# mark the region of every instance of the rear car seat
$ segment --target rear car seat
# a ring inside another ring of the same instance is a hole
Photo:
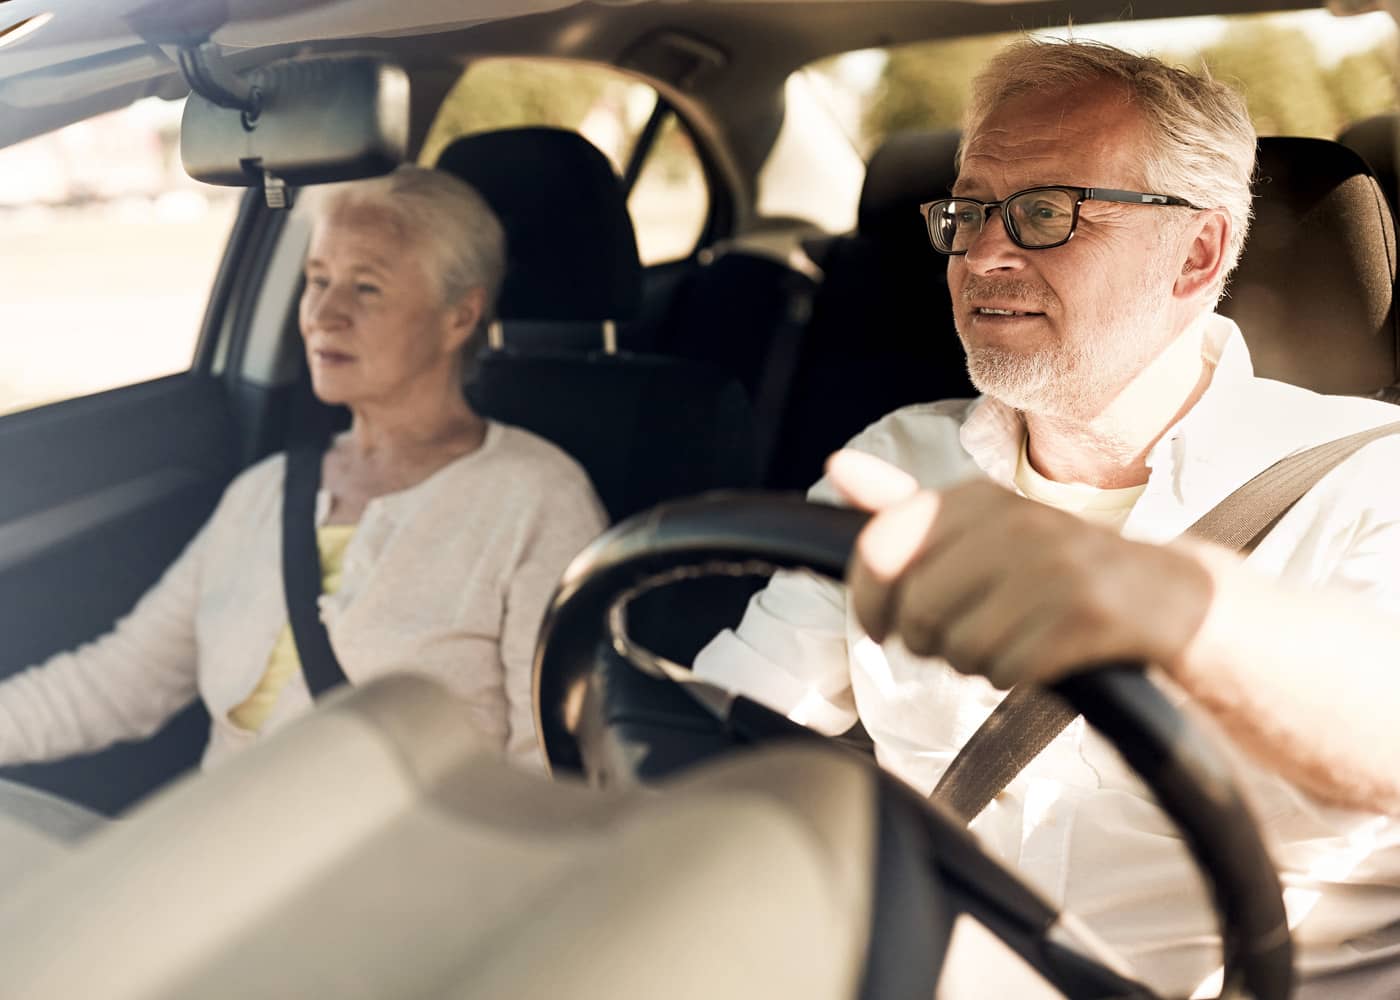
[[[811,252],[824,273],[803,342],[768,481],[777,488],[804,489],[820,476],[825,458],[870,423],[898,407],[916,402],[976,395],[966,374],[965,358],[953,325],[944,260],[931,247],[917,209],[921,202],[946,195],[956,175],[954,164],[958,132],[900,133],[886,140],[870,161],[860,200],[856,232],[814,245]]]
[[[550,128],[523,128],[459,138],[445,150],[436,165],[472,183],[499,215],[507,234],[508,271],[497,309],[496,347],[483,355],[468,394],[479,413],[538,433],[567,451],[586,469],[612,520],[619,520],[664,501],[716,489],[758,486],[757,443],[749,397],[733,375],[702,361],[614,350],[615,331],[630,329],[641,302],[642,271],[621,185],[604,155],[576,133]],[[712,577],[686,581],[650,593],[633,603],[629,617],[631,633],[645,645],[683,662],[740,613],[760,581],[756,577]],[[552,346],[534,349],[541,339]]]
[[[616,350],[616,330],[636,316],[640,305],[642,273],[631,223],[618,180],[604,155],[576,133],[550,128],[521,128],[459,138],[444,151],[436,166],[470,182],[497,212],[507,233],[508,267],[492,333],[494,345],[481,359],[469,396],[482,414],[534,431],[569,452],[587,470],[612,519],[620,519],[661,501],[710,489],[756,485],[752,415],[743,389],[731,376],[708,364]]]

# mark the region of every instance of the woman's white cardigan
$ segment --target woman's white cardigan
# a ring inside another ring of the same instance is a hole
[[[531,660],[545,605],[568,561],[606,525],[601,507],[584,472],[556,447],[521,429],[490,423],[482,448],[451,463],[412,488],[371,501],[345,553],[341,586],[334,595],[321,597],[321,614],[337,657],[352,684],[397,671],[435,678],[461,699],[463,720],[523,762],[539,767],[531,703]],[[280,567],[283,455],[276,455],[244,471],[227,489],[214,514],[161,579],[108,634],[0,683],[0,764],[50,760],[149,735],[199,694],[213,718],[206,767],[258,738],[231,723],[227,713],[245,700],[263,675],[274,642],[287,622]],[[270,733],[308,709],[312,700],[300,673],[284,689],[261,731]],[[321,494],[318,519],[329,509],[329,497]]]

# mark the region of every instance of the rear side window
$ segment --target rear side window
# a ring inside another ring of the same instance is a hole
[[[151,99],[0,150],[0,221],[6,237],[0,241],[0,414],[82,396],[187,370],[192,361],[207,300],[238,205],[238,192],[199,185],[184,174],[178,158],[178,130],[182,104]]]
[[[643,265],[683,258],[693,252],[705,230],[710,210],[710,195],[701,159],[685,125],[662,104],[654,88],[628,75],[600,65],[553,60],[491,59],[472,63],[448,94],[430,128],[418,161],[431,167],[448,144],[460,136],[504,128],[545,125],[577,131],[606,154],[622,184],[630,172],[634,176],[626,195]],[[646,127],[658,115],[659,129]]]

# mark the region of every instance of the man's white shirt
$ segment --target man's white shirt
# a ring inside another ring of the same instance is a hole
[[[1214,910],[1177,831],[1105,741],[1080,719],[1070,725],[971,825],[983,843],[1055,903],[1075,914],[1133,964],[1138,975],[1167,995],[1187,995],[1219,966]],[[982,678],[959,675],[940,660],[914,657],[895,640],[878,646],[855,623],[843,585],[806,572],[780,573],[750,604],[740,625],[717,636],[696,658],[695,671],[710,681],[750,695],[806,725],[835,735],[861,719],[875,744],[880,764],[925,794],[1003,696]],[[1400,408],[1371,400],[1326,396],[1254,376],[1243,338],[1230,320],[1213,315],[1206,336],[1207,358],[1217,366],[1210,386],[1195,406],[1161,438],[1148,457],[1149,480],[1121,527],[1125,538],[1169,542],[1254,475],[1292,452],[1400,418]],[[1323,806],[1292,784],[1235,752],[1233,759],[1280,873],[1302,970],[1348,965],[1376,948],[1400,950],[1400,820]],[[1247,559],[1255,570],[1300,586],[1342,589],[1400,612],[1400,436],[1370,444],[1332,472],[1285,516]],[[848,445],[890,461],[933,490],[981,476],[1013,489],[1026,427],[1020,413],[989,397],[910,406],[881,419]],[[814,501],[837,502],[835,490],[823,479],[808,494]],[[1318,683],[1327,683],[1327,664],[1318,664]],[[1199,710],[1194,719],[1221,736]]]

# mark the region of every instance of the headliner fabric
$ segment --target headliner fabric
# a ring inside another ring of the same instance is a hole
[[[578,134],[555,128],[531,127],[476,134],[455,140],[439,157],[437,168],[456,175],[476,188],[496,212],[507,234],[507,273],[496,311],[501,320],[623,321],[632,319],[639,310],[642,292],[642,271],[631,221],[619,181],[605,155]]]
[[[1218,310],[1236,321],[1247,338],[1257,374],[1327,393],[1371,395],[1396,379],[1396,319],[1392,304],[1396,251],[1393,218],[1379,186],[1360,156],[1340,144],[1321,139],[1268,136],[1260,140],[1254,221],[1241,263]]]

